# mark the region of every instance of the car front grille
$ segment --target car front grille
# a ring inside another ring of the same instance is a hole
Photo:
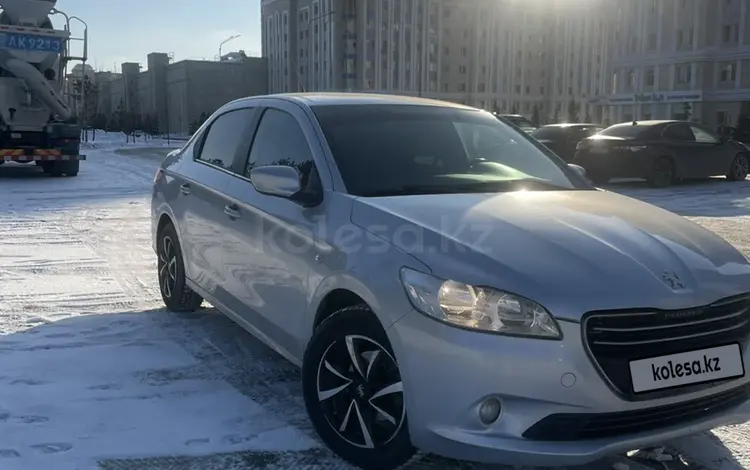
[[[713,395],[679,403],[631,411],[596,414],[555,414],[545,417],[524,432],[523,437],[530,440],[549,441],[568,441],[606,438],[652,431],[671,426],[712,417],[741,405],[750,399],[750,384]]]
[[[719,301],[707,306],[681,310],[652,310],[604,311],[590,312],[584,316],[583,325],[584,341],[592,360],[616,391],[626,398],[632,400],[649,399],[661,392],[646,393],[636,396],[633,390],[629,366],[630,361],[672,354],[733,343],[738,343],[744,347],[750,336],[750,293]],[[691,391],[692,387],[684,387],[684,392]]]

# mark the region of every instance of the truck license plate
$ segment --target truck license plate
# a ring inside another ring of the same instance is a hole
[[[739,344],[732,344],[723,346],[633,361],[629,364],[634,392],[636,393],[676,387],[744,376],[745,372],[741,350]]]
[[[48,36],[42,36],[13,33],[0,33],[0,48],[5,48],[26,51],[30,52],[35,51],[60,53],[62,50],[62,39]]]

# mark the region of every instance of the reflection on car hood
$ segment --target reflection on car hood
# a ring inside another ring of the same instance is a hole
[[[750,290],[750,265],[738,251],[718,236],[684,218],[651,205],[610,192],[594,191],[529,191],[498,194],[459,194],[358,199],[353,206],[352,221],[410,253],[430,267],[435,275],[477,285],[488,285],[529,297],[548,307],[559,306],[556,315],[577,320],[587,310],[634,307],[677,308],[703,305]],[[679,280],[674,289],[668,283]]]

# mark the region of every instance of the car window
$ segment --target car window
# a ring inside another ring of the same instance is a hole
[[[695,137],[689,125],[679,123],[681,124],[672,124],[666,127],[662,133],[662,137],[667,140],[673,141],[686,142],[695,142]]]
[[[582,133],[582,137],[588,137],[596,134],[599,133],[605,129],[601,127],[584,127],[586,128],[581,128]]]
[[[314,165],[313,156],[303,131],[295,117],[288,113],[275,109],[267,109],[261,118],[251,149],[245,171],[245,175],[248,179],[253,168],[272,165],[284,165],[296,168],[301,174],[303,188],[306,184]]]
[[[487,113],[474,110],[415,105],[337,105],[313,107],[348,192],[360,196],[401,194],[413,187],[420,194],[435,192],[474,192],[470,188],[486,188],[485,184],[514,188],[511,182],[531,179],[546,182],[561,189],[582,189],[568,177],[567,169],[552,160],[524,134]]]
[[[500,117],[502,117],[510,122],[515,125],[522,128],[536,128],[537,126],[529,120],[522,116],[505,115]]]
[[[707,131],[697,126],[694,125],[690,126],[696,142],[706,143],[710,143],[714,144],[719,142],[719,140]]]
[[[603,136],[607,136],[616,137],[627,139],[635,139],[639,137],[642,132],[644,132],[645,126],[633,125],[630,122],[625,124],[620,124],[614,125],[603,130],[599,134]]]
[[[207,133],[196,159],[225,169],[230,169],[234,159],[252,119],[254,108],[243,108],[225,113],[215,119],[207,129]]]
[[[555,140],[564,140],[566,137],[566,132],[563,127],[557,126],[545,126],[534,130],[531,134],[535,139]]]

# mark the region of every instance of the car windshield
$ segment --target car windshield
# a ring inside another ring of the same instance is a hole
[[[413,105],[335,105],[312,107],[317,117],[349,193],[359,196],[382,196],[404,194],[499,192],[519,190],[557,190],[590,189],[584,182],[575,180],[572,173],[565,165],[550,158],[529,138],[485,112],[468,109]]]
[[[620,124],[614,125],[601,131],[598,135],[604,136],[617,137],[629,139],[633,139],[639,136],[640,133],[643,132],[644,128],[643,126],[633,125],[630,123],[625,124]]]

